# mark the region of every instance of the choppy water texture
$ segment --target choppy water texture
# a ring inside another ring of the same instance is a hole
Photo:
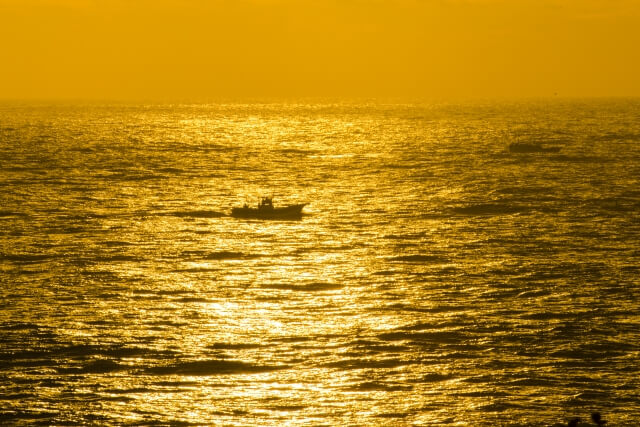
[[[548,425],[599,410],[612,426],[640,423],[640,290],[640,100],[615,100],[453,105],[330,105],[48,106],[5,104],[0,106],[0,422],[18,423],[294,425]],[[238,220],[227,216],[232,206],[257,203],[259,195],[273,195],[276,205],[309,201],[301,221]],[[558,153],[510,153],[507,147],[513,140],[544,142],[562,147]]]

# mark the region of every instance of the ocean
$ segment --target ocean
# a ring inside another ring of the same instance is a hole
[[[0,104],[0,423],[19,425],[310,425],[549,426],[599,411],[610,427],[640,425],[640,99],[550,100],[416,104],[351,102],[160,105],[43,104],[8,102]],[[229,216],[232,206],[254,205],[266,195],[278,206],[307,202],[300,220],[239,219]],[[513,142],[556,149],[512,153]]]

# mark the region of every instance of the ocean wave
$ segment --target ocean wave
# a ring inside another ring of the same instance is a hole
[[[553,379],[547,378],[532,378],[528,377],[526,378],[520,378],[511,380],[506,383],[510,386],[521,387],[549,387],[556,386],[560,385],[558,381]]]
[[[402,331],[394,331],[392,332],[386,332],[378,335],[378,339],[385,341],[413,341],[439,343],[457,343],[463,341],[466,337],[466,335],[458,331],[440,331],[424,332]]]
[[[410,365],[420,364],[420,360],[408,360],[396,358],[386,359],[368,359],[364,358],[362,359],[345,359],[337,361],[324,363],[321,366],[329,368],[335,368],[345,370],[370,369],[387,369]]]
[[[271,406],[267,407],[267,409],[275,411],[281,411],[285,412],[296,411],[300,411],[305,409],[309,407],[310,406],[304,405],[273,405],[275,406]]]
[[[612,159],[600,156],[580,155],[573,155],[561,154],[559,155],[548,156],[548,160],[552,161],[574,163],[595,163],[600,164],[614,161]]]
[[[416,307],[416,306],[399,303],[391,304],[385,308],[389,310],[395,310],[412,312],[429,313],[440,313],[457,312],[466,310],[471,308],[467,306],[453,305],[436,305],[429,307]]]
[[[495,215],[506,215],[524,212],[530,209],[526,206],[513,204],[495,203],[482,203],[478,204],[452,207],[451,210],[454,213],[464,215],[484,215],[488,216]]]
[[[356,348],[364,350],[368,354],[385,353],[383,354],[401,353],[405,353],[411,350],[411,347],[401,344],[395,344],[381,343],[377,341],[371,341],[365,342],[361,341],[353,344]]]
[[[286,290],[302,292],[318,292],[335,290],[343,288],[345,286],[340,284],[319,282],[315,282],[313,283],[291,284],[282,283],[266,284],[260,285],[260,288],[267,289],[282,290]]]
[[[228,260],[242,260],[258,258],[267,256],[263,254],[257,254],[234,251],[228,251],[224,250],[215,252],[210,252],[199,250],[191,250],[180,253],[183,259],[192,259],[212,261],[221,260],[219,261]]]
[[[485,412],[502,412],[523,407],[522,405],[512,402],[495,402],[487,404],[480,405],[478,409]],[[493,391],[486,395],[495,398],[501,396]],[[459,395],[465,395],[463,392]],[[503,394],[502,397],[507,396]],[[477,397],[479,395],[474,395]]]
[[[378,271],[371,273],[372,275],[379,276],[392,276],[400,274],[404,274],[404,272],[402,271],[388,270],[384,270],[382,271]]]
[[[199,381],[179,380],[172,380],[174,381],[169,380],[165,381],[161,381],[155,381],[151,383],[155,386],[164,387],[190,387],[199,385],[200,383]]]
[[[134,246],[135,244],[134,242],[118,240],[108,240],[103,242],[103,245],[109,247],[117,247]]]
[[[313,341],[316,337],[305,335],[295,335],[291,336],[279,336],[275,337],[270,340],[271,342],[286,343],[297,343]]]
[[[496,189],[494,192],[499,194],[520,195],[534,195],[538,198],[540,194],[547,194],[553,192],[553,187],[547,186],[524,185],[522,186],[509,186]]]
[[[382,237],[386,239],[397,240],[419,240],[427,236],[427,232],[416,232],[418,233],[398,234],[389,234]]]
[[[42,350],[36,349],[4,352],[0,353],[0,359],[10,361],[26,361],[31,360],[44,361],[49,360],[54,361],[60,358],[65,357],[74,360],[80,360],[93,357],[116,358],[150,357],[163,359],[174,355],[176,351],[170,350],[162,350],[145,347],[127,346],[109,346],[86,344],[76,344],[78,345],[60,346],[54,345]]]
[[[439,373],[435,372],[437,373],[432,373],[426,374],[421,377],[418,379],[416,379],[416,382],[425,383],[438,382],[451,380],[451,379],[455,378],[455,375],[450,373]]]
[[[187,210],[185,211],[175,211],[158,213],[157,215],[170,216],[185,218],[216,218],[225,217],[229,215],[223,212],[211,210]]]
[[[592,138],[596,141],[640,141],[640,133],[636,132],[612,131],[610,132],[606,132],[595,136]]]
[[[80,366],[62,367],[56,367],[55,370],[61,374],[104,374],[131,369],[129,365],[121,364],[109,359],[98,359],[96,360],[92,360]]]
[[[49,329],[52,327],[26,322],[4,322],[0,325],[0,329],[7,330],[38,330],[43,328],[45,329]]]
[[[110,254],[108,255],[97,256],[89,260],[95,262],[103,262],[107,263],[118,262],[123,262],[138,261],[141,259],[138,257],[133,255],[117,254]]]
[[[356,384],[345,387],[347,390],[356,391],[363,391],[367,392],[372,391],[385,391],[389,392],[398,391],[411,391],[414,387],[411,385],[403,385],[395,383],[389,383],[378,381],[368,381]]]
[[[44,411],[32,410],[4,410],[0,415],[0,422],[5,422],[18,425],[23,425],[23,420],[54,420],[59,416],[59,412]],[[48,425],[49,421],[47,421]]]
[[[178,362],[168,365],[150,367],[145,369],[146,373],[157,375],[185,375],[204,376],[226,374],[237,374],[260,373],[286,369],[291,367],[287,365],[263,365],[223,359],[215,359],[211,360],[202,360]]]
[[[279,150],[280,153],[287,154],[306,155],[310,155],[318,153],[318,151],[316,150],[303,149],[293,148],[284,148]]]
[[[213,301],[210,299],[205,298],[201,297],[183,297],[176,300],[177,302],[188,303],[209,303]]]
[[[179,175],[185,172],[185,170],[180,168],[172,167],[162,167],[157,169],[157,171],[162,173],[164,174]]]
[[[530,313],[522,314],[520,317],[524,319],[537,320],[543,320],[566,319],[572,319],[580,316],[579,312],[568,311],[556,312],[548,312],[544,312]]]
[[[255,254],[239,252],[229,251],[221,251],[207,254],[202,257],[202,259],[207,260],[220,260],[243,259],[247,259],[260,258],[266,255],[260,254]]]
[[[409,162],[405,163],[391,163],[385,164],[381,166],[382,168],[393,169],[408,169],[412,170],[414,169],[418,169],[421,167],[423,167],[423,163],[419,162]]]
[[[262,348],[266,346],[264,344],[242,343],[225,343],[221,342],[219,343],[215,343],[206,347],[215,350],[240,350],[251,349]]]
[[[189,268],[182,268],[172,269],[171,271],[175,273],[204,273],[219,272],[220,270],[219,268],[201,267],[193,267]]]
[[[414,255],[407,255],[399,256],[388,258],[388,261],[393,262],[421,263],[425,262],[429,262],[434,263],[434,262],[441,263],[449,261],[438,255],[426,255],[416,254]]]
[[[403,419],[409,416],[411,414],[407,412],[390,412],[388,413],[377,414],[373,417],[380,418],[401,419]]]
[[[0,260],[4,260],[11,261],[18,263],[38,263],[48,261],[52,259],[59,257],[52,254],[45,254],[15,253],[13,254],[0,254]]]
[[[21,217],[25,218],[28,217],[28,214],[20,212],[3,210],[0,210],[0,218],[15,217]]]

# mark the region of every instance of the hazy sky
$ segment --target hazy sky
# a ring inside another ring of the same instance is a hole
[[[61,98],[147,100],[211,100],[229,98],[300,97],[404,97],[413,98],[557,96],[640,96],[640,0],[0,0],[0,98]]]

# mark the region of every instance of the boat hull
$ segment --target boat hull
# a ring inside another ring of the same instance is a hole
[[[257,219],[273,220],[274,219],[300,219],[302,216],[302,209],[307,204],[298,204],[277,208],[255,208],[245,207],[232,209],[231,216],[236,218]]]
[[[509,151],[513,153],[555,153],[559,152],[561,147],[557,146],[544,146],[540,144],[534,143],[513,143],[509,145]]]

